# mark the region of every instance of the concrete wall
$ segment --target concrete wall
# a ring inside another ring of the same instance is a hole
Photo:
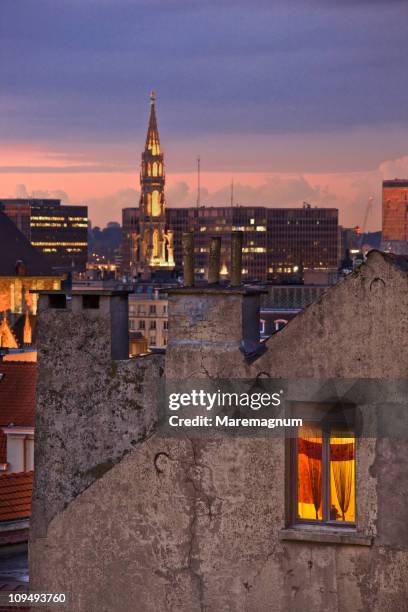
[[[58,313],[40,312],[40,379],[37,422],[35,500],[30,550],[32,589],[70,593],[70,610],[77,612],[111,611],[168,612],[397,612],[407,610],[408,542],[406,503],[408,452],[407,441],[363,439],[357,443],[357,533],[362,538],[332,545],[317,536],[306,541],[282,540],[288,521],[286,488],[287,456],[284,440],[271,438],[169,439],[152,433],[154,426],[154,398],[143,390],[163,373],[170,379],[219,377],[344,378],[408,378],[408,282],[406,274],[377,252],[371,255],[366,265],[330,291],[268,342],[268,351],[251,363],[239,348],[243,336],[242,295],[202,294],[201,300],[181,293],[170,296],[169,343],[165,363],[142,361],[114,362],[97,358],[99,345],[107,341],[103,326],[78,319],[69,335]],[[132,450],[124,431],[143,431]],[[143,421],[133,419],[136,400]]]

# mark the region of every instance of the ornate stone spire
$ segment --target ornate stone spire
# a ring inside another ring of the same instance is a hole
[[[164,160],[160,145],[155,106],[156,93],[152,92],[150,96],[150,113],[145,148],[142,154],[142,160],[140,177],[141,193],[139,207],[139,232],[134,241],[132,248],[135,261],[134,271],[146,277],[156,269],[174,269],[172,234],[166,227],[165,204],[165,195],[164,191],[165,183]]]
[[[156,115],[155,106],[156,92],[152,91],[150,97],[150,115],[145,147],[145,151],[150,151],[154,155],[160,155],[160,142]]]

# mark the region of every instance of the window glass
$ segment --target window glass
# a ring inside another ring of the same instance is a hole
[[[355,489],[355,445],[354,438],[350,438],[350,434],[347,432],[332,430],[330,442],[330,520],[355,522],[355,497],[354,493]]]
[[[355,438],[353,432],[331,426],[328,431],[323,432],[320,425],[305,425],[299,429],[296,447],[296,496],[297,520],[348,523],[355,523]]]
[[[298,517],[302,519],[322,520],[322,436],[317,427],[310,426],[299,428],[298,447]]]

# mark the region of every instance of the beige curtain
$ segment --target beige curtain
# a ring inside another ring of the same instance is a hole
[[[347,433],[343,432],[332,432],[330,447],[330,453],[331,465],[337,497],[342,515],[342,520],[345,521],[345,516],[349,508],[352,493],[352,489],[354,477],[354,453],[355,449],[354,438],[346,437]]]

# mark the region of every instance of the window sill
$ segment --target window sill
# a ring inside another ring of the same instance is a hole
[[[298,526],[279,530],[279,541],[311,542],[326,544],[358,545],[363,546],[371,546],[373,538],[369,536],[362,535],[351,529],[322,528],[318,528],[303,526]]]

